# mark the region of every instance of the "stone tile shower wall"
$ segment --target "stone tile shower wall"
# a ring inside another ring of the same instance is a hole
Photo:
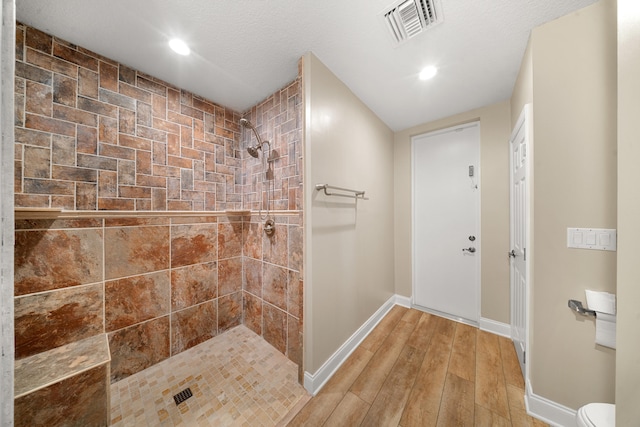
[[[299,216],[276,217],[275,233],[268,237],[262,230],[263,222],[254,216],[250,222],[244,224],[243,249],[244,253],[243,298],[244,324],[271,344],[299,366],[299,382],[303,380],[302,340],[303,326],[303,282],[301,273],[302,261],[302,229]]]
[[[242,252],[243,224],[241,218],[193,217],[137,217],[97,218],[66,220],[18,220],[16,226],[16,269],[15,292],[16,359],[20,359],[107,331],[111,355],[111,380],[116,381],[179,353],[242,323]]]
[[[16,39],[16,92],[15,100],[16,174],[15,179],[16,207],[48,207],[83,210],[219,210],[241,208],[241,157],[238,149],[239,115],[235,112],[82,48],[18,23]]]
[[[302,180],[303,172],[302,134],[303,114],[301,79],[298,78],[254,107],[245,115],[255,126],[262,139],[268,141],[271,148],[267,171],[265,176],[263,151],[258,160],[245,154],[243,164],[243,206],[255,210],[266,207],[266,185],[270,186],[270,209],[294,211],[294,215],[272,215],[276,222],[275,233],[269,237],[262,231],[263,221],[252,215],[250,224],[245,223],[244,234],[244,273],[243,284],[244,324],[259,334],[298,365],[300,383],[303,379],[302,346],[303,320],[303,294],[302,267],[303,241],[302,234],[303,218],[302,214],[303,196]],[[243,131],[241,141],[243,149],[256,143],[253,132]],[[266,215],[264,208],[261,214]]]
[[[19,359],[106,331],[112,356],[111,379],[115,381],[185,350],[242,322],[299,365],[302,376],[302,142],[302,99],[299,79],[277,92],[246,114],[272,142],[276,155],[269,176],[276,188],[273,207],[277,209],[275,236],[267,237],[257,216],[226,216],[220,212],[226,209],[256,209],[263,190],[260,163],[246,154],[247,132],[241,132],[238,113],[74,45],[18,23],[16,42],[16,208],[51,208],[96,212],[90,217],[63,219],[24,219],[16,221],[16,355]],[[101,215],[101,210],[123,211],[119,217]],[[171,211],[218,211],[212,212],[174,215]],[[166,211],[161,215],[144,215],[149,211]]]

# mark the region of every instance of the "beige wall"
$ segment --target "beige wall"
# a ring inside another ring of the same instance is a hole
[[[640,117],[640,5],[637,0],[618,0],[618,244],[617,277],[618,311],[616,365],[616,414],[618,426],[636,425],[640,417],[640,336],[637,329],[640,324],[640,311],[637,306],[640,301],[640,289],[638,277],[640,277],[640,251],[637,242],[640,237],[640,192],[637,187],[640,180],[640,169],[638,165],[640,158],[640,132],[637,121]]]
[[[411,137],[416,135],[473,121],[479,120],[481,133],[480,152],[481,214],[481,317],[509,324],[509,264],[506,255],[509,250],[509,184],[508,167],[509,161],[508,142],[510,134],[510,109],[508,100],[500,103],[474,110],[434,122],[424,124],[395,134],[394,143],[395,277],[396,293],[408,297],[412,295],[411,198]]]
[[[305,230],[307,242],[305,253],[305,370],[313,374],[373,314],[394,294],[393,235],[393,133],[341,81],[311,53],[304,56],[303,75],[306,107],[305,163]],[[336,186],[366,191],[367,201],[336,197],[329,197],[314,189],[316,183],[326,183]]]
[[[525,105],[533,102],[533,68],[531,52],[531,43],[529,42],[522,59],[520,68],[513,91],[511,99],[511,127],[513,128],[516,124],[519,117]]]
[[[616,228],[616,61],[615,4],[610,0],[600,2],[535,29],[531,37],[534,131],[533,152],[533,257],[531,347],[529,352],[531,383],[535,394],[574,409],[589,402],[614,402],[615,351],[594,344],[595,320],[576,315],[567,308],[568,299],[584,300],[584,289],[616,292],[616,252],[570,249],[566,248],[566,228],[574,227]],[[527,93],[528,79],[523,79],[513,93]]]
[[[584,289],[616,291],[616,252],[566,249],[566,227],[616,228],[615,7],[613,0],[605,0],[533,30],[511,100],[402,131],[393,136],[393,166],[386,164],[388,130],[313,55],[305,56],[305,88],[307,92],[306,185],[307,240],[313,236],[307,253],[306,278],[311,282],[306,295],[305,353],[307,371],[314,372],[392,293],[411,297],[411,173],[410,144],[411,136],[476,120],[481,121],[482,247],[482,317],[509,324],[509,273],[505,255],[509,248],[508,140],[512,126],[525,103],[534,102],[533,229],[534,250],[531,340],[534,344],[529,355],[533,393],[575,409],[591,401],[614,401],[615,351],[594,345],[595,329],[594,321],[575,316],[566,306],[568,298],[584,299]],[[379,237],[378,242],[393,239],[393,252],[388,247],[375,254],[360,253],[366,246],[358,244],[359,232],[374,198],[369,180],[380,179],[381,189],[393,203],[393,216],[382,208],[377,220],[393,222],[394,233]],[[366,190],[373,200],[359,202],[356,210],[320,200],[311,186],[322,181]],[[372,270],[359,270],[366,256],[379,261],[390,255],[395,258],[395,268],[381,264],[382,274],[395,276],[363,285],[361,274],[368,274],[369,281],[377,277]],[[621,206],[620,222],[634,232],[640,208],[637,204]],[[627,395],[629,404],[636,411],[638,382],[619,372],[626,380],[617,391]],[[631,369],[639,369],[637,334],[622,362]],[[637,256],[628,255],[626,278],[637,277]],[[627,169],[630,195],[638,167],[629,159]],[[619,337],[625,334],[624,303],[619,289],[621,315]],[[625,236],[619,239],[619,249],[624,252]],[[637,282],[628,292],[637,297]],[[375,141],[363,150],[363,140]],[[640,320],[634,310],[633,322]],[[395,289],[386,286],[395,281]],[[361,163],[370,154],[373,158]]]

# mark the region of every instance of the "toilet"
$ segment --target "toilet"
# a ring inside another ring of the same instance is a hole
[[[615,427],[615,405],[606,403],[591,403],[579,408],[576,416],[577,426],[580,427]]]

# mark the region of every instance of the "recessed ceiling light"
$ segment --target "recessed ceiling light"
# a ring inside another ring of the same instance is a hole
[[[187,44],[183,41],[179,39],[175,38],[176,39],[171,39],[169,42],[169,46],[170,46],[172,50],[181,55],[189,55],[190,53],[190,49]]]
[[[428,66],[424,68],[423,68],[418,77],[422,80],[428,80],[432,78],[436,75],[438,71],[436,67],[434,66]]]

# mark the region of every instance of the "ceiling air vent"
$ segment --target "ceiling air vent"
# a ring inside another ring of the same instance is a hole
[[[400,44],[430,28],[436,24],[442,22],[441,12],[437,7],[436,0],[405,0],[384,11],[382,14],[388,29],[395,43]]]

